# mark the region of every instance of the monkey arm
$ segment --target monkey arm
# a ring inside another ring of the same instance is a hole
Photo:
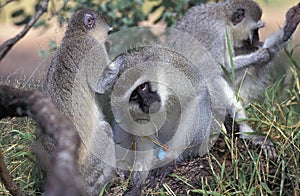
[[[100,77],[100,78],[97,83],[97,88],[96,86],[95,92],[103,94],[104,93],[113,86],[118,76],[121,69],[123,68],[124,64],[124,58],[122,55],[118,57],[105,68],[104,71]]]
[[[255,65],[258,64],[266,63],[270,61],[272,57],[270,52],[268,48],[262,48],[252,53],[245,55],[241,55],[234,57],[233,56],[234,70],[244,69],[242,68],[248,67],[255,64]],[[232,70],[230,66],[226,66],[228,72],[231,72]]]

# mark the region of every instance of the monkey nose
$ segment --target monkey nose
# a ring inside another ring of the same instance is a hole
[[[259,20],[257,24],[258,24],[258,28],[260,28],[264,27],[264,22],[261,20]]]

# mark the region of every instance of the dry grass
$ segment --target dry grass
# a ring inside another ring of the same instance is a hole
[[[265,92],[265,101],[261,103],[257,102],[250,104],[247,110],[249,117],[249,121],[253,127],[271,136],[276,146],[277,152],[279,156],[277,160],[262,159],[262,152],[254,148],[244,150],[231,138],[225,137],[225,148],[229,151],[228,159],[220,159],[213,153],[207,155],[208,168],[212,175],[210,178],[202,178],[199,182],[200,186],[196,188],[190,184],[191,179],[184,179],[179,172],[171,175],[169,178],[174,178],[185,184],[185,191],[190,194],[219,195],[265,195],[269,194],[284,195],[299,195],[300,193],[300,130],[300,62],[296,62],[292,55],[292,49],[287,52],[291,72],[293,77],[288,83],[284,82],[284,78],[280,78],[269,88]],[[27,195],[37,195],[41,194],[40,186],[42,182],[41,172],[37,164],[34,156],[31,150],[31,146],[34,139],[35,124],[29,118],[13,118],[0,121],[0,144],[5,157],[5,161],[14,180],[22,189]],[[172,188],[166,184],[157,192],[148,192],[149,195],[174,195]],[[1,78],[2,83],[9,83],[19,87],[25,80],[19,78],[14,81],[7,79]],[[0,182],[0,195],[9,195],[9,194]],[[26,88],[38,88],[35,85],[31,86],[26,85]]]

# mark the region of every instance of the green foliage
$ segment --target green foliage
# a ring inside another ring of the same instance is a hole
[[[172,26],[175,24],[176,20],[183,16],[183,15],[188,8],[194,5],[206,2],[208,0],[180,0],[176,1],[162,0],[105,0],[101,1],[89,0],[77,0],[70,2],[66,0],[63,1],[68,3],[60,11],[59,9],[62,5],[62,1],[54,0],[49,5],[49,9],[52,13],[56,13],[58,23],[62,25],[67,22],[66,18],[69,18],[72,13],[78,9],[85,7],[91,8],[104,14],[109,20],[110,25],[115,27],[120,30],[130,27],[138,26],[139,22],[151,19],[151,15],[155,18],[154,23],[161,22],[165,22],[168,26]],[[12,10],[11,17],[15,25],[23,25],[27,23],[32,16],[32,13],[27,12],[24,7],[17,6],[16,10]],[[41,18],[35,27],[47,27],[47,21],[45,18]],[[38,0],[32,6],[33,10],[37,10],[42,0]]]

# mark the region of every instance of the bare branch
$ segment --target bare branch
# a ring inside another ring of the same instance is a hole
[[[14,37],[4,42],[0,47],[0,62],[14,45],[23,37],[27,34],[27,33],[43,14],[43,13],[47,12],[47,11],[49,0],[43,0],[39,9],[26,25],[22,31]]]
[[[55,152],[53,152],[51,174],[48,174],[48,177],[44,195],[65,195],[69,196],[78,195],[81,187],[81,181],[77,164],[78,154],[78,150],[80,143],[80,138],[73,125],[67,117],[60,112],[58,108],[54,106],[50,99],[43,94],[38,92],[20,90],[4,85],[0,85],[0,119],[7,117],[11,117],[18,116],[16,117],[29,116],[35,120],[43,133],[53,138],[57,144]]]
[[[62,6],[57,10],[51,10],[51,16],[47,19],[50,20],[55,16],[59,14],[57,13],[59,13],[64,9],[65,9],[67,5],[71,0],[65,0]]]
[[[18,0],[8,0],[2,5],[0,5],[0,9],[1,9],[10,3],[16,1],[20,1]]]

